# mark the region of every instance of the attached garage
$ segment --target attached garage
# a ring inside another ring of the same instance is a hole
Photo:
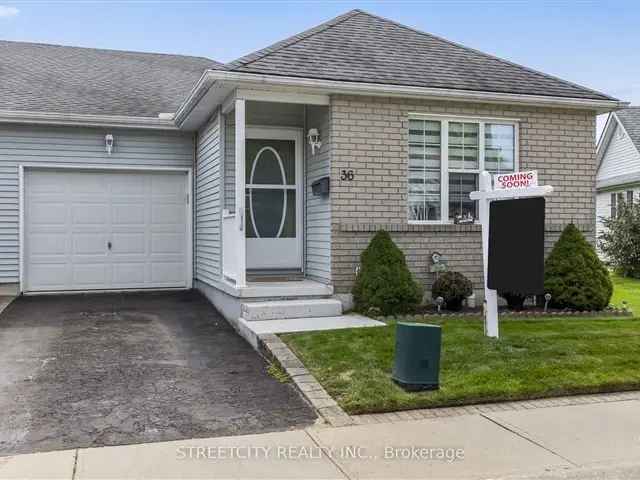
[[[27,292],[156,288],[188,288],[191,282],[191,227],[189,199],[190,183],[188,172],[184,170],[131,170],[25,167],[22,176],[22,289]]]

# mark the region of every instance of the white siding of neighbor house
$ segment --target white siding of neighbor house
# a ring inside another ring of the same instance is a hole
[[[78,165],[184,167],[191,167],[193,162],[193,135],[179,132],[110,129],[71,127],[30,126],[5,124],[0,126],[0,283],[15,283],[19,281],[19,189],[18,166],[22,164],[55,164]],[[108,155],[105,150],[105,136],[108,132],[113,134],[115,140],[112,154]]]
[[[603,156],[596,178],[597,181],[602,181],[612,177],[638,172],[640,172],[640,154],[627,134],[625,134],[621,137],[617,134],[622,131],[620,126],[616,125],[610,141]]]
[[[321,178],[330,176],[330,158],[331,144],[329,136],[329,107],[307,106],[306,128],[317,128],[321,136],[322,146],[313,156],[307,142],[305,142],[306,166],[306,181],[305,187],[306,197],[305,214],[306,276],[313,279],[327,283],[331,282],[331,212],[330,197],[320,196],[314,196],[312,192],[312,183]]]
[[[622,193],[626,202],[628,191],[633,191],[634,203],[640,202],[640,185],[634,185],[632,186],[626,186],[610,190],[602,191],[598,192],[596,198],[596,234],[598,238],[604,229],[602,218],[610,218],[611,214],[611,195],[615,193]]]
[[[194,205],[195,227],[194,271],[196,279],[209,284],[214,284],[220,278],[221,272],[221,205],[222,201],[221,186],[222,161],[221,148],[220,127],[217,112],[198,133],[197,138],[195,174],[195,201]]]

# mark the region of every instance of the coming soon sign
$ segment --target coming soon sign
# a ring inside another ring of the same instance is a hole
[[[493,175],[494,183],[494,189],[499,190],[534,187],[538,185],[538,176],[537,171],[520,171],[522,172],[517,172]]]

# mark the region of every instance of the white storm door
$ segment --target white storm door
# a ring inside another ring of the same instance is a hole
[[[186,175],[182,173],[167,173],[88,171],[68,169],[25,170],[24,250],[25,291],[42,291],[187,287],[187,264]]]
[[[245,154],[246,174],[245,222],[246,228],[246,269],[302,269],[302,211],[301,179],[302,181],[300,142],[297,131],[277,135],[275,131],[264,130],[263,138],[251,138],[260,134],[248,129]]]

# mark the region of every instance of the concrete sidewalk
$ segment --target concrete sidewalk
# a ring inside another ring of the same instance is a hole
[[[101,478],[134,479],[204,478],[287,479],[451,478],[462,479],[501,478],[573,478],[577,479],[640,478],[640,400],[628,400],[467,415],[333,428],[313,427],[301,430],[254,435],[62,451],[0,458],[0,478],[96,479]]]

